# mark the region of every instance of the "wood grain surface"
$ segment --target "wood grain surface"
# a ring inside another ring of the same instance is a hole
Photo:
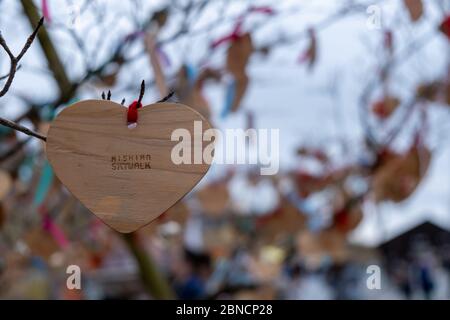
[[[180,142],[171,140],[172,132],[176,129],[183,128],[188,130],[194,140],[194,121],[201,121],[202,128],[201,133],[210,128],[210,124],[197,112],[183,104],[161,103],[149,105],[139,109],[138,126],[130,130],[126,124],[127,109],[115,102],[99,100],[87,100],[75,104],[63,110],[51,125],[48,133],[46,149],[47,156],[61,182],[90,210],[111,227],[120,232],[126,233],[134,231],[155,219],[190,191],[209,170],[210,164],[174,164],[171,158],[172,148]],[[194,153],[211,142],[204,142],[195,145],[192,141],[191,147],[192,159]],[[202,139],[197,132],[196,139]]]

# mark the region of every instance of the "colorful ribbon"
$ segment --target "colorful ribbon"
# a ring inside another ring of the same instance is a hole
[[[45,19],[46,23],[51,23],[51,18],[49,9],[47,0],[42,0],[42,12]]]
[[[222,110],[221,114],[221,118],[225,118],[231,112],[236,93],[236,89],[237,83],[235,79],[233,78],[228,84],[226,89],[225,100],[225,104]]]
[[[41,174],[36,190],[33,201],[34,206],[41,206],[44,201],[48,193],[53,182],[53,176],[54,178],[53,170],[49,162],[47,161],[46,161],[42,169]]]

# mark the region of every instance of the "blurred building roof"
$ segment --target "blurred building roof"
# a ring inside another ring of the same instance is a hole
[[[410,254],[431,248],[442,248],[450,244],[450,232],[448,229],[429,221],[426,221],[418,225],[393,237],[379,245],[378,247],[385,256],[391,258],[410,258]]]

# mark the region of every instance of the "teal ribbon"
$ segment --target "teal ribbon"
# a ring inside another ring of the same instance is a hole
[[[36,190],[33,201],[34,206],[39,206],[42,204],[46,197],[49,191],[52,184],[54,175],[53,170],[49,162],[47,161],[46,161],[42,169],[39,181]]]
[[[236,81],[233,79],[227,86],[225,100],[225,104],[223,110],[222,108],[221,118],[225,118],[230,112],[232,107],[236,92]]]

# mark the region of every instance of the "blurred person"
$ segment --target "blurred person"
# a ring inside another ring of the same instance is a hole
[[[434,289],[435,286],[433,276],[433,271],[430,265],[424,261],[422,261],[417,265],[418,269],[419,280],[422,291],[426,300],[431,300]]]
[[[296,264],[291,267],[289,271],[286,275],[284,280],[281,296],[283,299],[292,300],[299,300],[301,297],[301,283],[302,269],[300,264]]]
[[[409,266],[407,262],[403,260],[400,260],[394,263],[393,272],[393,281],[395,284],[399,289],[403,295],[405,299],[411,299],[412,295],[412,288],[410,276],[410,271]]]
[[[432,299],[433,294],[435,290],[435,274],[436,260],[434,255],[431,251],[432,247],[426,243],[418,243],[416,245],[414,259],[413,263],[414,273],[416,278],[417,284],[426,300]]]
[[[206,253],[192,252],[185,248],[183,264],[181,264],[174,283],[175,290],[179,299],[188,300],[198,300],[206,297],[206,284],[212,273],[211,266],[211,257]]]
[[[446,273],[447,279],[447,298],[449,298],[450,296],[450,245],[445,245],[442,249],[441,253],[442,261],[442,266],[443,266]]]

